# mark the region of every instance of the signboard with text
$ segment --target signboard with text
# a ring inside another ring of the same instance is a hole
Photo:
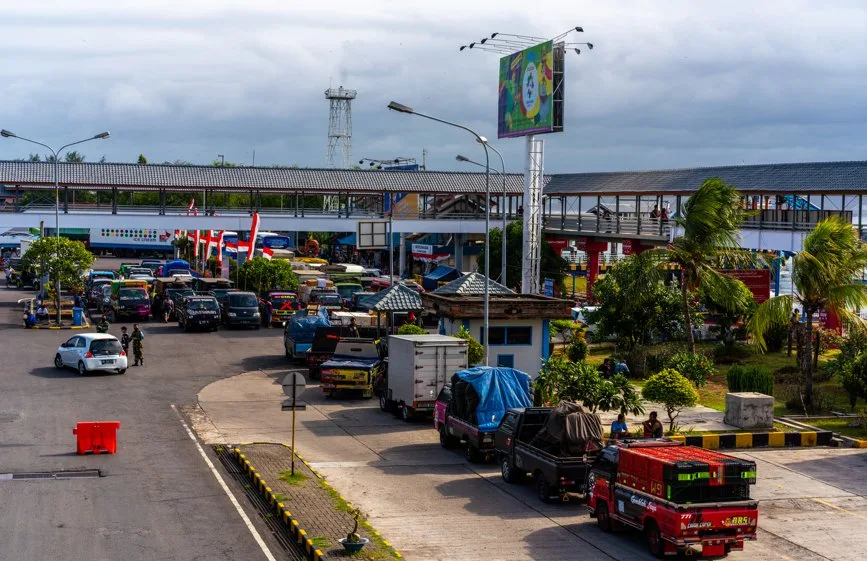
[[[721,272],[726,275],[737,279],[744,283],[751,292],[756,303],[762,303],[770,298],[770,270],[766,269],[738,269],[734,270],[722,270]]]

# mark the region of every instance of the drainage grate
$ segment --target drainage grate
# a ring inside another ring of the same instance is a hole
[[[69,470],[45,472],[36,472],[6,473],[0,474],[0,480],[53,480],[98,478],[102,476],[101,470],[97,469],[86,469],[82,470]]]

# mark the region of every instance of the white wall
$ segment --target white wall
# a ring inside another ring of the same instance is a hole
[[[514,367],[530,375],[533,380],[538,376],[542,365],[543,343],[543,319],[521,319],[519,320],[490,320],[490,326],[528,326],[532,328],[532,345],[521,345],[517,346],[507,345],[493,345],[489,347],[489,363],[494,367],[497,363],[497,355],[504,354],[514,355]],[[444,326],[446,335],[453,335],[460,331],[464,320],[450,320],[443,317]],[[470,319],[468,328],[473,337],[481,342],[480,336],[483,323],[483,319]]]

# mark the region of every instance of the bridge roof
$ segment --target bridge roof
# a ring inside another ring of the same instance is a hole
[[[149,191],[161,189],[180,191],[193,191],[207,189],[218,191],[259,190],[263,192],[282,192],[365,193],[369,192],[481,194],[485,192],[485,174],[472,172],[353,170],[302,168],[187,166],[165,164],[147,165],[116,163],[63,163],[60,167],[60,185],[98,190],[116,187],[122,190]],[[54,164],[44,162],[0,161],[0,184],[26,186],[30,188],[54,187]],[[507,191],[512,194],[523,194],[523,176],[519,174],[507,174]],[[502,192],[502,182],[497,175],[491,175],[491,192]]]
[[[791,163],[711,167],[647,171],[561,174],[552,175],[544,190],[544,195],[557,196],[599,195],[603,196],[655,194],[690,194],[706,179],[718,177],[733,185],[740,191],[754,193],[806,194],[810,193],[843,194],[867,192],[867,161]]]

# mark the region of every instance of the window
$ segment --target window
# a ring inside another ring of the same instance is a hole
[[[501,428],[506,429],[511,432],[514,428],[516,419],[516,415],[508,411],[504,416],[501,424]]]
[[[514,355],[508,354],[510,355],[505,355],[499,354],[496,359],[496,363],[498,367],[514,368]]]
[[[86,348],[87,344],[87,342],[84,338],[80,337],[78,337],[76,343],[76,348]]]
[[[532,345],[532,327],[528,326],[499,326],[497,327],[489,326],[490,342],[490,346],[517,345]],[[481,327],[479,341],[484,345],[484,327]]]

